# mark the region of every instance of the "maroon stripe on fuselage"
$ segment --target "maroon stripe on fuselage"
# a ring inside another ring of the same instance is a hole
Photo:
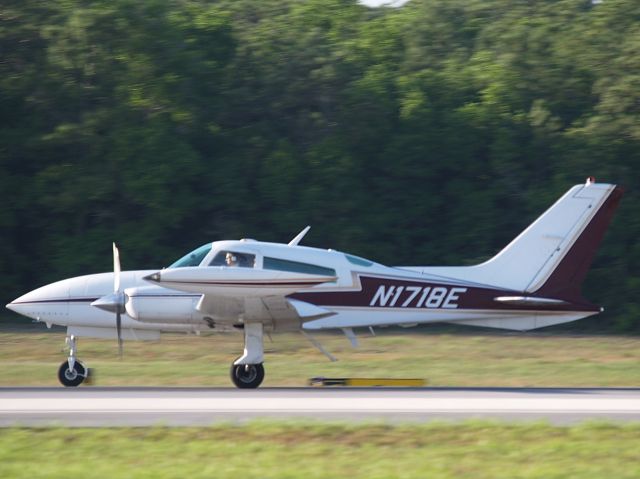
[[[623,189],[616,186],[595,215],[546,281],[533,295],[541,297],[550,297],[557,298],[572,302],[583,302],[581,291],[581,286],[591,265],[597,249],[600,244],[623,194]]]
[[[59,303],[77,303],[88,302],[90,303],[100,298],[97,297],[93,297],[89,298],[73,298],[53,299],[49,299],[29,301],[14,301],[9,304],[36,304]]]
[[[369,307],[395,309],[459,309],[547,311],[599,311],[600,308],[585,301],[573,302],[565,304],[535,305],[518,305],[496,302],[494,298],[502,296],[524,296],[522,292],[508,290],[432,282],[379,277],[360,276],[361,291],[324,291],[296,293],[288,297],[323,307]]]

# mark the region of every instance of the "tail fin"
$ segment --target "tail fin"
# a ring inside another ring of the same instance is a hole
[[[542,215],[492,259],[472,268],[482,275],[483,281],[516,290],[551,297],[562,297],[568,299],[580,299],[580,287],[622,195],[622,189],[615,185],[595,183],[588,179],[585,185],[575,185]]]
[[[603,236],[622,195],[622,189],[616,185],[595,183],[590,179],[584,184],[574,186],[543,214],[494,257],[484,263],[468,267],[447,267],[425,268],[423,272],[451,277],[541,296],[577,300],[581,299],[580,288]]]
[[[564,252],[561,247],[554,265],[546,276],[538,275],[531,283],[526,291],[532,291],[541,296],[557,297],[569,300],[577,301],[581,299],[581,286],[593,261],[598,247],[602,240],[623,194],[623,189],[615,185],[598,185],[594,184],[586,187],[595,186],[603,188],[604,192],[598,208],[595,204],[592,208],[597,208],[582,230],[572,242],[564,245]]]

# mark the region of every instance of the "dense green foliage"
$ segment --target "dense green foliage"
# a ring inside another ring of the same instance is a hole
[[[635,0],[607,0],[594,6],[590,1],[414,0],[399,9],[370,9],[348,0],[273,1],[117,0],[104,2],[5,0],[0,11],[0,183],[4,195],[0,212],[0,283],[6,301],[40,284],[68,276],[111,269],[110,241],[120,243],[125,268],[167,265],[187,250],[208,240],[246,236],[285,242],[307,224],[314,225],[306,244],[343,249],[389,264],[469,264],[491,256],[570,186],[589,176],[626,185],[628,191],[587,283],[586,296],[609,309],[596,323],[630,331],[639,329],[640,207],[636,185],[640,163],[640,4]]]

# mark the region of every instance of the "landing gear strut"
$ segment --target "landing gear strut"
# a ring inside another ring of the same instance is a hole
[[[74,335],[67,336],[66,342],[69,347],[69,354],[68,359],[61,364],[58,373],[59,382],[66,387],[78,387],[89,375],[89,370],[76,357],[76,339]]]
[[[264,358],[263,343],[263,323],[245,323],[244,330],[245,341],[244,354],[240,357],[231,365],[230,376],[232,381],[237,388],[257,388],[263,381],[265,374],[263,363]]]

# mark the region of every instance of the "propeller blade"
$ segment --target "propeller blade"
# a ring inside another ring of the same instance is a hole
[[[119,251],[114,241],[113,246],[114,272],[114,291],[119,293],[120,289],[120,275],[121,269],[120,264]]]
[[[124,296],[120,291],[121,268],[119,255],[119,251],[114,241],[112,244],[113,248],[114,272],[114,292],[117,298],[116,321],[116,328],[119,358],[121,359],[123,355],[123,345],[122,334],[121,313],[124,308],[125,301]]]
[[[123,344],[121,326],[121,313],[118,311],[116,314],[116,329],[117,333],[118,349],[119,357],[122,358],[123,354]]]

